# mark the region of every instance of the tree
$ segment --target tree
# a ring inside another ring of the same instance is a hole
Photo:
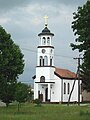
[[[18,112],[19,110],[20,103],[22,103],[26,101],[27,101],[28,93],[29,95],[28,90],[29,89],[28,85],[27,85],[23,83],[19,82],[20,83],[17,83],[15,95],[15,99],[18,103]]]
[[[74,12],[73,15],[74,15],[73,17],[74,21],[72,23],[72,28],[75,36],[77,36],[77,39],[76,37],[75,42],[77,42],[77,44],[75,44],[71,43],[72,50],[78,49],[79,51],[79,52],[83,53],[83,62],[81,66],[81,74],[80,74],[82,78],[83,82],[83,89],[87,89],[85,90],[90,91],[90,1],[88,0],[82,7],[78,7],[78,8],[77,12]]]
[[[23,73],[24,64],[23,55],[21,52],[22,51],[18,48],[20,47],[16,45],[11,38],[11,35],[6,32],[3,28],[3,27],[0,26],[0,99],[4,102],[5,102],[8,107],[8,105],[13,99],[14,101],[14,96],[17,80],[19,75]]]
[[[28,102],[32,102],[34,95],[33,97],[34,93],[32,89],[31,90],[31,85],[29,85],[28,88],[28,93],[27,100]]]

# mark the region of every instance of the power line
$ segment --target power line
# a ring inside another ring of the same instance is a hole
[[[54,54],[54,56],[66,58],[70,58],[68,59],[74,58],[70,56],[65,56],[57,54]],[[22,50],[24,50],[36,53],[38,52],[35,50],[30,49],[26,48],[22,48]],[[47,54],[49,54],[48,52]]]
[[[71,64],[76,64],[74,65],[78,64],[74,61],[73,62],[73,57],[69,56],[65,56],[57,54],[54,54],[54,56],[58,58],[55,59],[59,61],[59,58],[66,58],[63,60],[66,60],[66,63],[70,65]],[[26,48],[22,48],[20,49],[25,50],[33,53],[37,53],[37,50],[32,49],[34,50]],[[69,59],[69,61],[67,60],[65,59]],[[49,54],[48,52],[47,54]]]
[[[66,56],[58,54],[54,54],[55,57],[60,57],[70,59],[74,58],[70,56]],[[38,53],[36,52],[38,51],[27,48],[21,48],[22,50],[29,51],[34,53]],[[4,45],[7,46],[11,46],[9,45]],[[45,53],[48,54],[50,53]]]

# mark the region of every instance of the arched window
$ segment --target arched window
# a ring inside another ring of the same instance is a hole
[[[66,94],[66,83],[64,83],[64,94]]]
[[[50,66],[52,66],[52,57],[50,60]]]
[[[46,43],[46,39],[47,38],[43,37],[42,42],[43,45],[47,44]]]
[[[68,82],[67,91],[68,95],[70,92],[70,84]]]
[[[44,56],[44,66],[47,66],[48,64],[48,57],[46,56]]]
[[[45,77],[43,76],[40,77],[40,82],[45,82]]]
[[[47,37],[47,44],[50,45],[50,37]]]
[[[50,66],[52,66],[52,61],[53,57],[52,59],[50,55]]]
[[[40,56],[40,66],[43,66],[43,58],[44,57]]]

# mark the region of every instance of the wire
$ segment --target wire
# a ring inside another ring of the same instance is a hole
[[[54,54],[54,56],[66,58],[70,58],[68,59],[74,58],[70,56],[65,56],[57,54]],[[37,51],[35,50],[30,49],[26,48],[22,48],[20,49],[32,52],[37,53]],[[47,54],[49,54],[48,52]],[[40,52],[39,51],[39,53],[40,53]]]
[[[76,65],[77,64],[75,60],[73,60],[74,57],[69,56],[65,56],[57,54],[54,54],[55,57],[58,57],[58,59],[55,59],[59,61],[59,57],[62,58],[66,58],[63,60],[66,60],[66,63],[70,65],[71,64],[75,64]],[[37,53],[37,51],[35,50],[30,49],[26,48],[20,48],[23,50],[35,53]],[[69,59],[69,61],[67,60],[65,59]],[[40,51],[39,53],[41,53]],[[47,54],[49,54],[48,52]]]

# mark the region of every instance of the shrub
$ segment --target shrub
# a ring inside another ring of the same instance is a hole
[[[42,101],[40,99],[36,99],[32,102],[38,105],[42,105],[41,104]]]

